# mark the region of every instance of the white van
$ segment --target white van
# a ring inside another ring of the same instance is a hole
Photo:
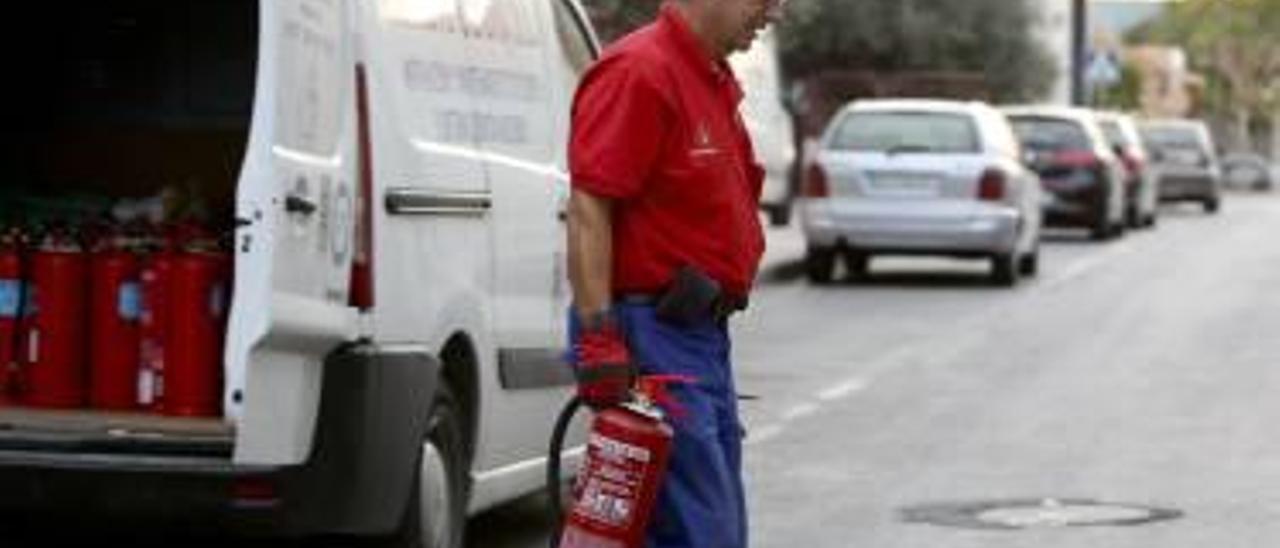
[[[120,198],[147,196],[179,181],[234,231],[234,285],[223,367],[223,415],[209,420],[83,410],[55,412],[0,406],[0,502],[23,509],[279,533],[384,535],[412,546],[460,546],[465,516],[541,488],[550,426],[573,381],[561,358],[568,296],[563,269],[563,208],[568,192],[565,153],[570,102],[579,76],[597,52],[595,37],[577,0],[222,0],[202,2],[115,0],[68,7],[43,4],[5,39],[23,76],[4,126],[6,179],[44,191],[90,192]]]
[[[783,226],[789,223],[795,191],[794,185],[795,139],[793,119],[784,107],[784,99],[775,32],[772,27],[761,34],[748,51],[738,53],[730,57],[731,66],[742,84],[744,96],[740,111],[751,138],[757,158],[765,169],[765,179],[760,204],[772,225]]]

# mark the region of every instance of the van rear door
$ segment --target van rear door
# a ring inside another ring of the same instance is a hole
[[[228,419],[237,422],[236,463],[281,465],[302,463],[308,455],[319,402],[323,359],[340,343],[355,338],[356,312],[346,304],[352,252],[354,213],[357,209],[355,158],[354,66],[351,55],[348,2],[331,0],[274,0],[260,3],[260,48],[252,127],[244,165],[238,187],[235,285],[225,358],[226,368],[224,406]]]

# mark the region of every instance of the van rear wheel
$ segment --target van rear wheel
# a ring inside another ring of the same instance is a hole
[[[463,544],[463,530],[465,526],[466,460],[461,424],[456,399],[446,385],[439,388],[428,423],[426,438],[422,443],[409,500],[400,524],[388,545],[397,548],[461,548]]]

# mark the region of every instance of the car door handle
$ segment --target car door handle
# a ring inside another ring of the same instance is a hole
[[[307,198],[291,194],[286,196],[284,206],[287,213],[293,214],[295,213],[307,216],[314,214],[318,208],[317,204],[313,201]]]

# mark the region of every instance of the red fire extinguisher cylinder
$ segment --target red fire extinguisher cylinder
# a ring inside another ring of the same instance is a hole
[[[559,542],[560,548],[639,548],[644,546],[645,534],[666,469],[674,434],[660,409],[652,403],[662,391],[662,383],[672,379],[641,378],[637,400],[625,405],[601,410],[593,420],[588,439],[585,459],[573,489],[574,502],[565,519]]]
[[[91,260],[90,288],[91,308],[90,345],[91,403],[94,408],[108,410],[128,410],[137,408],[137,378],[139,365],[139,326],[140,306],[139,263],[134,253],[109,242],[94,253]]]
[[[183,416],[216,416],[220,413],[222,348],[225,327],[227,290],[230,260],[228,254],[218,251],[185,251],[173,259],[169,288],[170,308],[169,328],[166,339],[164,373],[164,409],[167,414]]]
[[[0,404],[10,403],[16,394],[18,377],[21,340],[19,336],[22,317],[26,315],[24,304],[21,246],[17,235],[11,234],[0,237]]]
[[[31,255],[30,273],[31,319],[26,335],[25,380],[26,393],[22,395],[22,402],[37,407],[58,408],[81,408],[87,400],[86,380],[87,300],[88,265],[84,252],[75,244],[52,237]]]

